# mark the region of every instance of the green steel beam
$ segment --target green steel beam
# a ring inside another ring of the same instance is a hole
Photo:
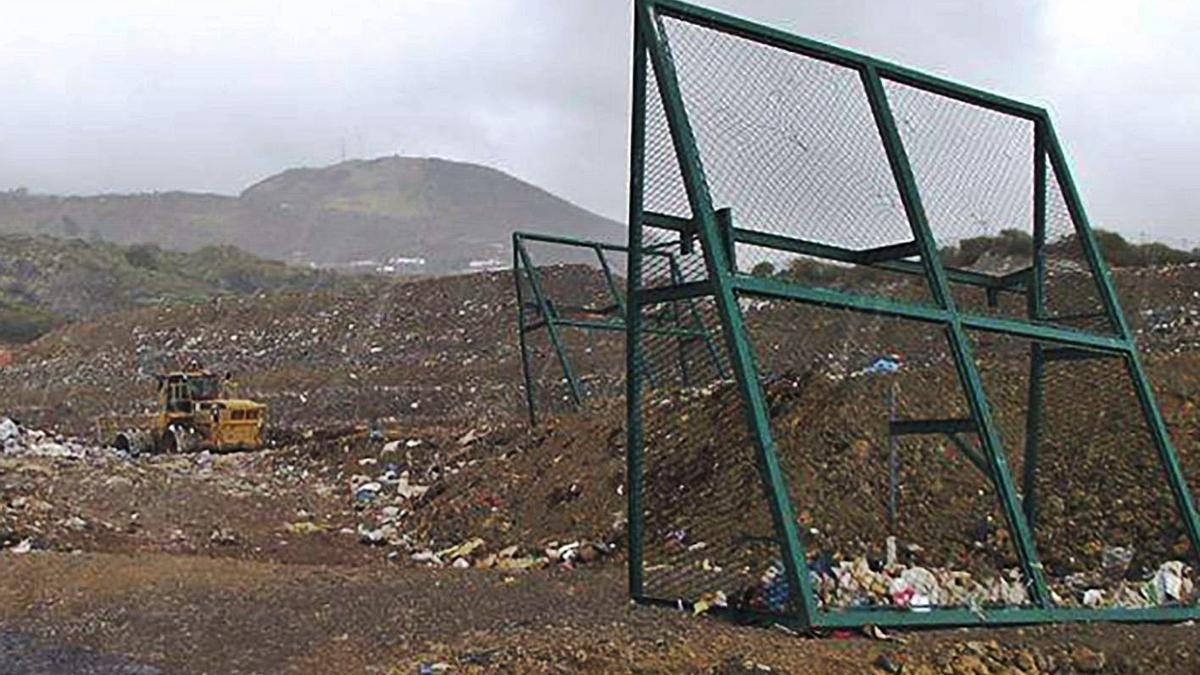
[[[960,607],[931,607],[926,612],[889,606],[822,609],[811,626],[793,616],[743,608],[710,608],[707,613],[740,622],[755,622],[765,624],[778,624],[803,630],[814,628],[859,628],[865,625],[894,628],[948,627],[952,626],[1033,625],[1056,623],[1176,623],[1200,619],[1200,607],[1170,606],[1147,608],[1044,608],[1006,606],[974,608]],[[677,600],[642,598],[642,604],[693,612],[694,604]]]
[[[680,298],[686,302],[688,310],[693,326],[702,332],[706,350],[713,363],[715,371],[719,378],[725,379],[726,375],[718,350],[713,341],[711,333],[705,324],[702,316],[695,303],[695,297]],[[677,288],[685,284],[682,271],[676,257],[672,256],[670,260],[673,284]]]
[[[513,258],[513,271],[517,297],[518,331],[519,346],[521,353],[522,372],[524,383],[524,391],[529,419],[531,427],[537,425],[532,381],[526,335],[527,330],[524,313],[526,308],[521,273],[521,263],[518,251],[519,244],[517,239],[514,235]]]
[[[792,282],[740,275],[734,281],[735,288],[742,293],[759,297],[798,300],[827,307],[852,310],[934,323],[949,323],[952,315],[947,311],[926,305],[897,301],[882,297],[861,295],[830,289],[802,286]],[[962,313],[959,318],[964,328],[994,333],[1009,334],[1051,343],[1090,349],[1124,355],[1129,352],[1129,345],[1122,340],[1049,325],[1034,324],[1023,321],[997,317]]]
[[[654,0],[637,0],[634,6],[642,19],[643,37],[657,77],[658,90],[663,104],[692,213],[698,216],[698,232],[702,241],[706,267],[715,289],[715,297],[734,374],[743,395],[749,428],[760,462],[765,492],[769,502],[775,527],[781,538],[781,556],[789,586],[800,598],[798,609],[802,622],[810,624],[817,609],[802,540],[799,535],[787,488],[771,434],[769,418],[733,285],[729,263],[722,245],[717,222],[697,146],[684,106],[672,58],[660,17],[653,14]]]
[[[566,236],[524,231],[517,231],[513,233],[514,240],[531,241],[568,246],[569,247],[599,249],[619,253],[628,253],[628,246],[589,239],[577,238]],[[646,254],[668,257],[668,253],[657,251],[645,251]]]
[[[880,78],[875,66],[868,64],[859,71],[867,96],[914,238],[921,248],[921,258],[935,303],[949,316],[946,329],[958,373],[988,462],[994,485],[1012,536],[1030,594],[1038,605],[1044,608],[1050,605],[1050,596],[1032,537],[1014,488],[1002,447],[964,327],[955,309],[954,301],[935,241],[924,211],[915,179]]]
[[[845,628],[869,624],[885,627],[1012,625],[1054,623],[1128,622],[1180,622],[1200,618],[1200,608],[1171,606],[1150,608],[1042,608],[1028,607],[1018,608],[1000,607],[992,609],[947,608],[921,612],[899,609],[851,609],[821,612],[818,616],[816,626],[827,628]]]
[[[730,273],[736,273],[738,269],[734,220],[732,210],[728,208],[723,208],[715,211],[715,218],[722,245],[725,249],[725,254]]]
[[[539,322],[535,325],[530,326],[531,331],[542,327],[548,323],[563,327],[592,330],[623,332],[626,328],[625,322],[581,319],[570,319],[556,318],[549,322]],[[643,329],[643,333],[664,336],[689,338],[694,339],[703,338],[705,334],[703,330],[675,328],[667,328],[647,327]]]
[[[1123,355],[1129,352],[1132,347],[1129,343],[1123,340],[1050,324],[1039,324],[999,317],[970,314],[961,314],[961,322],[966,328],[988,332],[1004,334],[1068,346],[1072,346]]]
[[[655,287],[641,290],[635,300],[634,305],[641,307],[683,300],[693,300],[698,298],[712,296],[715,292],[712,283],[706,280],[680,283],[669,286]]]
[[[627,510],[628,588],[631,597],[636,600],[644,598],[644,514],[642,498],[643,486],[643,431],[641,415],[641,394],[640,365],[642,360],[641,323],[642,310],[636,301],[641,293],[642,259],[642,210],[644,186],[644,151],[647,67],[643,12],[635,7],[633,31],[631,129],[626,295],[629,305],[626,315],[626,474]]]
[[[898,244],[888,245],[859,251],[859,259],[862,264],[869,265],[888,262],[919,255],[918,247],[916,242],[906,242]]]
[[[986,459],[954,433],[950,433],[945,435],[960,452],[965,457],[989,480],[994,482],[994,478],[991,473]]]
[[[1071,347],[1044,348],[1038,345],[1041,348],[1042,358],[1047,362],[1091,360],[1099,358],[1112,358],[1119,357],[1122,355],[1109,352],[1101,352]]]
[[[611,295],[616,308],[623,318],[626,314],[626,309],[624,300],[618,290],[613,273],[604,253],[605,249],[597,245],[593,247],[597,255],[603,273],[605,278],[607,287]]]

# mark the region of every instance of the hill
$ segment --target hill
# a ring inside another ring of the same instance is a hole
[[[145,305],[173,302],[195,302],[219,296],[278,290],[303,290],[331,286],[336,278],[330,273],[293,267],[280,262],[261,259],[229,246],[209,246],[187,253],[166,250],[147,244],[125,247],[108,243],[61,239],[42,235],[0,234],[0,342],[25,342],[67,321],[88,318],[114,311]]]
[[[151,243],[185,252],[215,245],[233,245],[262,257],[337,266],[369,260],[413,273],[446,273],[507,259],[510,232],[517,228],[620,241],[624,234],[620,225],[578,207],[535,186],[496,169],[473,164],[436,159],[393,156],[369,160],[352,160],[326,167],[290,169],[252,185],[237,196],[180,192],[121,195],[73,196],[37,195],[19,189],[0,193],[0,232],[20,232],[103,240],[121,244]]]

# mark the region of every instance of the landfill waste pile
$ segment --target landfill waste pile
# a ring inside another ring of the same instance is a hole
[[[851,608],[872,607],[914,611],[929,611],[935,608],[958,607],[984,613],[988,608],[1026,606],[1031,602],[1018,569],[1012,569],[992,578],[977,578],[967,571],[899,564],[895,562],[873,565],[864,557],[831,565],[810,565],[810,573],[819,603],[823,608]],[[1112,593],[1093,588],[1084,589],[1065,595],[1055,592],[1053,599],[1058,606],[1139,608],[1190,605],[1198,600],[1193,571],[1181,561],[1167,561],[1146,581],[1120,580],[1116,590]],[[748,608],[780,613],[789,610],[792,599],[780,564],[776,562],[767,568],[755,585],[734,595]],[[719,591],[720,598],[728,598],[729,594]]]
[[[519,411],[525,400],[519,386],[520,360],[515,338],[516,308],[511,273],[498,272],[406,282],[367,279],[340,289],[221,298],[205,303],[164,305],[106,315],[103,319],[70,325],[23,350],[0,381],[0,397],[9,412],[37,426],[53,425],[81,435],[91,433],[96,416],[126,415],[150,408],[153,396],[153,374],[177,367],[181,361],[196,360],[216,372],[231,372],[240,391],[269,405],[274,426],[329,426],[329,421],[362,423],[397,416],[426,419],[466,418]],[[580,372],[593,377],[604,373],[597,364],[620,363],[622,344],[619,334],[581,335],[566,336]],[[584,265],[559,265],[542,269],[546,288],[603,288],[603,276]],[[535,343],[538,368],[551,364],[548,347]],[[620,382],[620,369],[608,373]]]
[[[830,560],[817,584],[823,599],[840,606],[888,604],[895,580],[906,568],[908,581],[925,576],[935,604],[945,601],[971,606],[1020,601],[1025,588],[1009,573],[1018,563],[993,491],[981,472],[948,440],[902,446],[900,517],[892,527],[881,496],[886,494],[887,471],[886,402],[899,361],[888,359],[869,363],[879,376],[851,372],[840,379],[814,373],[775,376],[765,388],[782,467],[790,482],[797,523],[811,558]],[[666,592],[687,596],[719,590],[735,598],[742,594],[732,570],[753,569],[779,553],[753,542],[771,541],[775,529],[758,487],[761,479],[748,434],[725,423],[736,385],[724,382],[680,392],[650,392],[643,432],[646,444],[647,567],[662,572]],[[1060,495],[1049,494],[1035,530],[1050,584],[1064,605],[1136,607],[1193,602],[1190,567],[1178,567],[1189,553],[1186,531],[1163,513],[1170,496],[1148,489],[1156,475],[1153,453],[1131,463],[1129,446],[1092,444],[1086,456],[1053,452],[1047,443],[1043,469],[1056,477],[1070,475],[1069,490],[1087,489],[1086,497],[1062,503]],[[905,364],[907,403],[918,409],[936,409],[953,383],[953,371]],[[903,567],[865,564],[888,559],[887,542],[894,537],[902,540]],[[1182,464],[1194,470],[1200,462],[1194,445],[1180,447]],[[1105,504],[1122,504],[1122,513],[1114,514]],[[1188,429],[1200,430],[1193,414]]]
[[[67,438],[60,434],[52,434],[40,430],[28,429],[8,417],[0,417],[0,446],[3,456],[16,457],[37,457],[75,459],[84,459],[89,453],[95,454],[103,452],[118,452],[114,450],[106,450],[86,445],[75,439]]]
[[[666,673],[692,668],[717,672],[984,672],[1094,672],[1093,667],[1196,672],[1195,628],[1175,626],[1058,627],[994,634],[943,631],[887,637],[856,632],[805,642],[782,629],[747,629],[655,609],[629,609],[625,574],[627,521],[625,409],[621,397],[591,399],[579,414],[550,414],[534,429],[525,422],[511,273],[400,282],[368,279],[305,295],[281,293],[136,309],[66,326],[13,353],[0,372],[0,571],[14,582],[0,586],[0,635],[10,628],[122,655],[174,672],[303,672],[489,672],[609,672],[627,670],[631,658]],[[913,612],[947,604],[982,609],[1026,602],[1018,561],[987,479],[949,438],[898,442],[898,519],[890,524],[886,511],[889,396],[905,415],[959,414],[954,371],[926,335],[773,302],[756,302],[746,310],[784,470],[793,486],[792,500],[820,604],[829,607],[869,606]],[[714,380],[697,387],[647,389],[646,579],[663,579],[701,615],[723,606],[775,611],[795,600],[783,580],[760,475],[729,380]],[[1159,519],[1164,497],[1144,487],[1155,460],[1131,462],[1119,447],[1097,444],[1087,456],[1046,450],[1042,505],[1035,534],[1051,589],[1065,606],[1147,607],[1197,603],[1196,569],[1178,525]],[[149,409],[154,373],[184,356],[226,372],[243,393],[271,404],[267,448],[254,452],[129,456],[93,442],[95,418]],[[1193,347],[1200,270],[1182,265],[1153,271],[1119,271],[1162,408],[1192,485],[1200,485],[1200,351]],[[595,391],[618,391],[624,364],[621,335],[569,335],[580,372],[607,378]],[[1028,364],[989,344],[980,357],[1003,424],[1021,418],[1007,404],[1024,390]],[[546,267],[547,284],[602,284],[594,269]],[[1081,395],[1092,382],[1064,379],[1059,396]],[[541,344],[544,383],[559,377],[550,353]],[[1151,648],[1140,654],[1123,647],[1131,635]],[[1100,431],[1111,421],[1088,419]]]

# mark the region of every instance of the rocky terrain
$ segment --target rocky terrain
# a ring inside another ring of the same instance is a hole
[[[625,587],[624,408],[619,398],[595,396],[584,413],[558,412],[534,429],[524,421],[511,274],[481,274],[409,281],[379,280],[306,292],[279,291],[121,310],[65,326],[14,352],[0,371],[0,416],[20,421],[0,424],[0,574],[0,652],[17,672],[707,672],[884,673],[1195,672],[1200,665],[1195,626],[1081,626],[799,636],[779,626],[737,626],[715,617],[628,605]],[[811,489],[796,500],[813,549],[850,566],[831,570],[827,603],[855,602],[855,584],[891,583],[877,568],[853,569],[882,558],[883,516],[876,423],[889,381],[868,375],[832,379],[802,370],[818,353],[828,372],[863,372],[886,344],[904,352],[915,383],[901,402],[914,412],[951,401],[940,365],[922,338],[775,303],[747,306],[788,471]],[[1045,487],[1087,493],[1074,510],[1047,499],[1042,527],[1061,544],[1047,560],[1062,597],[1084,605],[1089,591],[1141,583],[1167,559],[1181,555],[1178,529],[1157,522],[1158,494],[1126,481],[1150,463],[1122,464],[1123,448],[1099,446],[1088,461],[1046,453],[1049,476],[1071,471],[1081,483]],[[270,404],[270,446],[260,452],[129,457],[95,439],[96,417],[139,413],[152,401],[151,373],[191,357],[233,375],[240,391]],[[899,553],[905,568],[1007,569],[1014,565],[974,468],[942,446],[906,446]],[[1196,485],[1200,471],[1200,266],[1120,270],[1118,278],[1184,468]],[[588,339],[574,331],[567,336],[592,392],[619,391],[622,357],[620,335]],[[707,419],[722,393],[719,386],[684,396],[660,394],[663,418]],[[985,382],[1000,403],[1022,386],[1000,345],[985,348]],[[696,530],[663,538],[664,551],[695,549],[713,561],[722,554],[722,532]],[[603,282],[590,267],[547,268],[547,286],[600,294]],[[732,462],[696,485],[751,486],[755,467]],[[537,374],[552,400],[557,376],[544,344],[536,343]],[[746,501],[725,504],[748,531],[764,515],[746,490]],[[1125,536],[1135,543],[1112,587],[1102,577]],[[720,446],[732,457],[740,444],[737,426],[729,426]],[[1067,398],[1097,381],[1056,380]]]
[[[460,272],[475,264],[494,266],[507,259],[510,231],[524,229],[602,239],[621,238],[622,227],[496,169],[444,159],[398,157],[346,161],[328,167],[290,169],[259,181],[236,196],[179,192],[123,195],[69,196],[30,194],[20,189],[0,193],[0,232],[18,232],[107,241],[125,245],[148,243],[189,251],[209,246],[233,246],[265,258],[348,267],[350,263],[411,274]]]

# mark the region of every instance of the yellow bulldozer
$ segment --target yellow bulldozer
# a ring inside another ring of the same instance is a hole
[[[230,376],[221,377],[194,363],[183,369],[157,375],[157,403],[155,412],[132,424],[122,424],[114,418],[97,421],[97,432],[102,438],[107,437],[111,445],[132,454],[193,452],[206,450],[219,451],[252,450],[262,448],[267,406],[251,400],[226,396]]]

